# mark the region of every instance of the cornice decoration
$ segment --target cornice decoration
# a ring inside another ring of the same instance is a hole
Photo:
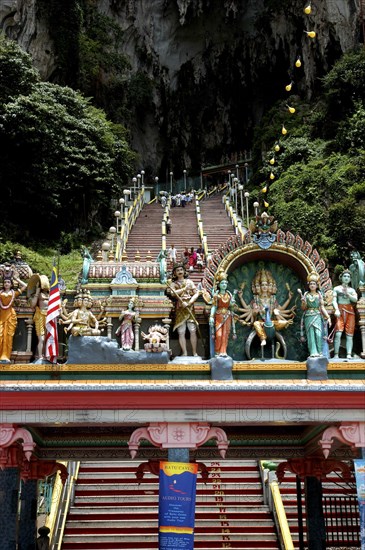
[[[21,445],[22,445],[24,455],[26,460],[30,461],[33,452],[36,445],[33,440],[32,436],[29,431],[24,428],[19,428],[18,426],[11,424],[0,424],[0,469],[3,469],[7,465],[9,458],[9,449],[15,442],[22,441]]]
[[[344,444],[351,446],[352,449],[361,448],[365,448],[365,422],[344,422],[338,427],[332,426],[326,429],[323,433],[322,438],[319,443],[322,448],[325,458],[328,457],[333,443],[333,439],[337,439]]]
[[[141,440],[144,439],[151,442],[155,446],[164,449],[183,448],[196,449],[211,439],[216,439],[220,455],[224,458],[228,448],[229,442],[225,433],[221,428],[212,427],[207,423],[196,423],[159,422],[155,423],[150,423],[148,427],[139,428],[133,432],[128,444],[132,459],[136,456]]]
[[[276,470],[276,474],[279,482],[283,482],[286,470],[298,476],[302,481],[307,477],[315,477],[319,480],[325,480],[327,475],[333,471],[340,471],[342,475],[342,479],[348,482],[351,478],[351,471],[349,467],[346,463],[334,459],[328,460],[316,457],[309,457],[305,458],[294,458],[284,462],[280,463]]]

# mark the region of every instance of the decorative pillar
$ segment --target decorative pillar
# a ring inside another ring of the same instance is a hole
[[[10,467],[0,471],[0,502],[1,506],[0,521],[0,530],[1,534],[0,541],[0,550],[16,550],[17,546],[17,532],[18,528],[17,523],[18,499],[19,487],[20,480],[19,475],[19,469],[16,467]]]
[[[326,550],[326,533],[324,515],[322,500],[322,483],[320,479],[310,476],[306,476],[305,481],[305,500],[307,519],[307,539],[308,550]]]
[[[163,327],[167,330],[167,341],[166,339],[167,349],[170,354],[171,353],[170,346],[169,338],[170,332],[170,326],[172,322],[173,321],[169,318],[166,318],[162,319],[162,321],[164,323]]]
[[[110,317],[108,317],[107,324],[107,334],[108,338],[112,339],[112,331],[113,325],[112,318]]]
[[[140,335],[140,327],[142,319],[141,318],[139,315],[139,310],[136,310],[136,315],[134,325],[134,331],[135,345],[134,347],[135,351],[139,351],[140,349],[139,343],[140,339],[139,337]]]
[[[301,480],[305,480],[305,500],[307,519],[307,528],[308,550],[325,550],[326,546],[326,536],[324,516],[322,501],[322,480],[326,479],[327,474],[333,471],[341,471],[343,481],[349,481],[351,478],[351,471],[347,464],[337,460],[330,460],[314,457],[309,457],[302,459],[291,459],[286,462],[280,463],[276,471],[278,481],[282,482],[285,475],[285,471],[289,471],[298,476]]]
[[[362,349],[360,353],[362,359],[365,359],[365,285],[362,285],[358,287],[361,294],[361,296],[357,303],[357,309],[359,316],[359,325],[361,333]]]
[[[26,318],[25,321],[27,333],[27,338],[26,351],[27,353],[31,353],[32,351],[32,341],[33,323],[33,319],[31,318]]]
[[[20,550],[35,550],[36,533],[37,533],[36,527],[37,515],[37,479],[29,480],[27,482],[21,481],[20,498],[21,505],[20,506],[20,511],[18,537],[18,543]]]

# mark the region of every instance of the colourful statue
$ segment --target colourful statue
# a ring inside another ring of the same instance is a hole
[[[131,299],[126,310],[122,311],[119,317],[119,320],[122,321],[118,329],[115,334],[120,337],[121,343],[121,347],[124,351],[128,351],[132,350],[134,339],[133,322],[138,314],[134,310],[135,303],[133,299]]]
[[[33,318],[36,333],[38,341],[36,357],[39,358],[43,357],[44,353],[44,347],[46,331],[46,321],[49,297],[50,287],[48,277],[44,275],[35,274],[30,279],[28,283],[27,293],[28,297],[28,303],[35,311]]]
[[[65,326],[65,332],[71,332],[72,336],[100,336],[99,323],[98,321],[89,308],[91,299],[89,291],[87,291],[75,297],[75,303],[78,307],[73,312],[69,321],[64,321]]]
[[[250,304],[247,304],[244,300],[242,294],[245,284],[243,283],[240,289],[237,293],[243,308],[237,308],[242,314],[238,320],[243,324],[251,324],[254,328],[261,341],[261,346],[265,346],[268,337],[267,330],[270,326],[276,331],[283,330],[293,323],[293,318],[295,315],[295,305],[287,309],[293,296],[288,283],[286,286],[288,293],[288,297],[284,304],[280,305],[276,298],[277,289],[275,280],[270,272],[264,269],[260,269],[255,275],[252,281],[252,292],[254,296]]]
[[[198,323],[194,314],[194,303],[200,295],[200,290],[197,289],[193,281],[187,278],[187,274],[183,265],[178,264],[173,267],[172,278],[167,285],[167,291],[172,297],[176,299],[175,314],[175,323],[173,329],[178,331],[179,341],[183,356],[187,356],[186,335],[186,329],[189,329],[193,356],[197,356],[197,330],[199,330]]]
[[[308,275],[307,279],[309,290],[303,294],[299,288],[298,291],[301,296],[304,325],[306,333],[308,349],[311,357],[323,356],[323,344],[326,332],[326,324],[331,325],[330,317],[324,306],[324,301],[322,295],[319,291],[319,276],[317,272],[313,272]]]
[[[336,318],[334,345],[334,357],[338,359],[342,333],[345,331],[346,337],[346,353],[348,359],[352,358],[353,338],[355,327],[355,315],[354,304],[356,304],[358,298],[356,290],[350,286],[351,280],[351,274],[349,270],[344,270],[340,277],[341,285],[335,286],[333,290],[333,301],[334,311]]]
[[[166,284],[167,280],[166,272],[168,251],[162,249],[161,250],[156,260],[159,264],[160,270],[160,283],[162,284]]]
[[[12,278],[7,275],[5,275],[3,279],[3,287],[0,293],[0,363],[10,363],[10,359],[12,350],[13,340],[17,324],[17,315],[13,305],[15,300],[25,289],[28,286],[18,278],[14,276]],[[19,290],[13,290],[13,281],[17,281],[19,285]]]
[[[216,276],[219,289],[213,294],[212,301],[212,307],[210,313],[209,323],[213,331],[214,347],[216,356],[227,356],[227,349],[229,337],[232,325],[233,323],[233,337],[235,340],[236,336],[233,314],[230,309],[234,301],[231,293],[227,289],[228,285],[227,274],[222,272]]]
[[[82,254],[83,258],[83,262],[81,280],[81,284],[87,284],[88,282],[88,277],[90,265],[93,261],[93,259],[91,255],[86,247],[83,247]]]

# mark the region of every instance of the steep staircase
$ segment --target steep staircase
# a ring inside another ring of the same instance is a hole
[[[142,261],[145,261],[149,254],[152,260],[155,261],[161,249],[162,244],[161,233],[161,227],[164,211],[159,203],[155,203],[150,204],[146,204],[143,208],[132,229],[128,238],[126,250],[129,261],[134,261],[134,260],[138,251]]]
[[[146,472],[139,486],[135,475],[137,464],[129,462],[119,462],[99,463],[83,462],[80,467],[76,488],[74,502],[68,514],[62,546],[62,550],[123,550],[127,549],[158,550],[158,477]],[[255,461],[224,461],[206,463],[209,473],[208,482],[204,483],[199,473],[198,476],[194,549],[205,550],[232,548],[243,550],[278,550],[279,546],[271,514],[263,503],[262,485],[257,465]]]
[[[185,247],[186,247],[190,250],[192,246],[195,250],[201,245],[198,231],[197,222],[195,203],[193,202],[183,208],[181,207],[175,207],[170,209],[170,217],[172,224],[171,233],[167,234],[166,244],[168,250],[173,243],[178,254],[178,261],[182,261]],[[189,272],[189,277],[197,284],[202,280],[202,273],[196,270]]]
[[[235,232],[222,202],[222,195],[221,193],[208,198],[200,203],[204,232],[207,236],[207,242],[209,251],[213,251],[230,238],[235,236]]]

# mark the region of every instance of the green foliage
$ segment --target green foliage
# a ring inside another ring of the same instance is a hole
[[[110,222],[110,200],[129,175],[134,157],[127,144],[125,129],[108,121],[103,112],[91,106],[87,100],[71,89],[52,84],[29,81],[32,85],[28,94],[9,97],[0,114],[0,161],[2,168],[0,179],[3,192],[0,208],[0,224],[19,241],[58,239],[62,231],[75,234],[77,242],[99,234]],[[26,80],[28,68],[26,62],[23,75]],[[0,48],[4,57],[8,50]],[[7,54],[13,59],[14,50]]]
[[[23,52],[15,42],[8,40],[0,33],[0,112],[4,104],[9,98],[18,96],[21,94],[29,94],[33,86],[39,79],[38,74],[32,65],[31,57],[27,54]]]
[[[53,262],[55,260],[59,268],[59,272],[65,282],[68,289],[74,289],[78,281],[82,267],[82,255],[79,250],[74,250],[68,254],[60,255],[57,250],[48,247],[40,248],[36,251],[19,243],[7,241],[3,242],[0,239],[0,263],[2,263],[13,260],[17,251],[21,253],[22,260],[28,264],[34,273],[45,275],[49,278],[51,277]]]
[[[309,105],[305,105],[284,123],[289,133],[280,139],[281,151],[274,153],[274,145],[278,138],[278,126],[282,119],[282,102],[277,103],[265,116],[263,127],[257,130],[255,141],[256,159],[265,158],[258,165],[256,176],[250,181],[261,186],[263,176],[269,185],[269,193],[265,196],[270,205],[270,212],[277,218],[282,229],[297,233],[313,244],[328,261],[331,268],[349,263],[349,251],[355,247],[363,256],[365,252],[364,232],[365,206],[365,52],[361,50],[347,54],[340,59],[323,79],[323,93]],[[274,154],[276,161],[273,167],[267,162]],[[271,171],[276,175],[272,183],[268,178]]]

